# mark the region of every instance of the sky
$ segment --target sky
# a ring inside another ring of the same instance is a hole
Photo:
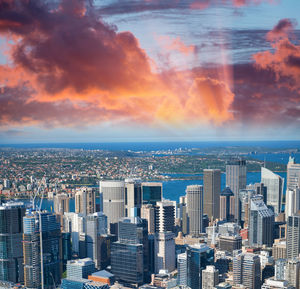
[[[300,140],[300,0],[94,0],[0,0],[0,143],[144,141]]]

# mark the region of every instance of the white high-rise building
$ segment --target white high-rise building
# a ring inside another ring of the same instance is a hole
[[[285,214],[286,220],[287,220],[289,216],[292,216],[297,213],[300,209],[300,189],[298,188],[289,188],[291,189],[287,189],[286,194]]]
[[[182,253],[177,256],[177,267],[178,271],[177,280],[177,285],[183,286],[187,286],[187,257],[186,253]]]
[[[71,233],[72,249],[73,252],[77,254],[79,253],[79,248],[80,234],[85,234],[86,230],[86,222],[85,218],[87,218],[81,214],[79,214],[71,212],[65,212],[63,218],[63,231],[66,232]]]
[[[105,235],[107,232],[107,217],[101,212],[96,212],[98,213],[91,214],[87,216],[86,221],[86,241],[87,257],[91,258],[95,263],[97,268],[100,267],[100,263],[98,259],[98,251],[102,249],[101,248],[98,244],[98,236],[101,235]]]
[[[108,228],[110,228],[110,224],[119,222],[119,220],[125,216],[125,185],[124,181],[100,181],[100,195],[103,201],[103,213],[107,216]]]
[[[175,242],[174,237],[175,237],[174,233],[170,232],[161,232],[156,234],[155,243],[155,271],[157,274],[161,270],[166,270],[169,272],[171,272],[175,270]]]
[[[287,262],[285,269],[285,280],[287,280],[290,286],[293,286],[293,288],[299,289],[299,285],[300,285],[299,281],[300,265],[300,260],[297,258],[293,258],[295,259],[289,259]]]
[[[214,289],[214,288],[219,282],[219,270],[216,269],[215,266],[211,265],[208,265],[205,270],[202,270],[202,289]]]
[[[267,203],[265,203],[269,206],[272,206],[274,209],[274,213],[278,215],[281,211],[282,200],[284,183],[284,178],[274,173],[268,169],[263,167],[261,169],[261,181],[267,188]]]
[[[189,228],[189,233],[190,235],[199,236],[203,231],[203,186],[201,185],[189,185],[191,186],[187,186],[186,190],[187,212]]]
[[[295,158],[291,157],[289,157],[289,161],[287,167],[287,189],[294,189],[298,187],[300,187],[300,164],[296,164],[295,162]]]

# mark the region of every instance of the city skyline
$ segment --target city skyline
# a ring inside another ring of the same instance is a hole
[[[157,0],[93,1],[66,0],[62,1],[36,1],[0,0],[0,143],[79,142],[133,141],[228,140],[270,140],[299,139],[298,132],[300,118],[299,73],[300,47],[299,42],[300,1],[235,0],[221,1],[193,0],[161,1]]]

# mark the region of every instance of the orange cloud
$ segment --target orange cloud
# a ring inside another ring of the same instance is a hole
[[[183,42],[179,36],[178,36],[174,38],[167,36],[160,36],[159,35],[158,40],[167,51],[177,51],[185,55],[186,56],[188,56],[195,53],[196,51],[196,46],[194,45],[187,45]]]
[[[255,54],[253,57],[257,66],[262,69],[267,69],[272,71],[277,75],[277,79],[284,78],[286,79],[285,83],[281,84],[286,86],[292,90],[298,90],[300,93],[300,44],[292,43],[289,38],[290,33],[292,32],[296,24],[292,20],[286,19],[282,19],[267,35],[267,39],[272,42],[272,47],[274,51],[266,51]]]
[[[11,0],[9,6],[0,1],[0,21],[2,25],[0,31],[6,38],[11,34],[14,40],[10,50],[10,60],[11,66],[5,65],[0,66],[0,86],[5,87],[0,94],[0,124],[6,126],[10,124],[38,124],[54,126],[64,125],[79,126],[111,120],[127,120],[135,122],[154,123],[164,122],[176,124],[195,123],[211,123],[218,125],[233,118],[230,107],[235,97],[223,80],[209,78],[200,73],[191,72],[167,71],[158,74],[151,70],[151,60],[139,44],[138,40],[129,32],[117,33],[116,28],[102,21],[93,7],[86,7],[86,2],[78,0],[62,0],[59,9],[52,10],[42,1],[33,1]],[[186,46],[179,38],[173,39],[169,38],[170,42],[168,47],[187,55],[194,52],[194,46]]]

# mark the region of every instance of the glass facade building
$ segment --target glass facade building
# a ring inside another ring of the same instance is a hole
[[[55,215],[45,212],[40,212],[41,216],[39,218],[39,213],[34,211],[33,212],[29,211],[23,219],[24,228],[23,241],[24,269],[24,274],[25,286],[29,288],[41,288],[41,253],[40,230],[40,219],[41,221],[42,241],[43,263],[43,269],[44,289],[53,288],[54,284],[58,284],[60,283],[62,268],[62,240],[61,236],[60,225],[57,221]]]
[[[142,204],[150,204],[155,205],[156,203],[157,202],[162,200],[162,183],[157,183],[145,182],[147,183],[142,183]]]
[[[202,270],[204,270],[205,269],[207,265],[213,265],[214,263],[214,250],[206,245],[202,244],[196,245],[187,247],[187,286],[191,288],[192,289],[201,289],[202,287]]]
[[[8,202],[0,206],[0,280],[12,282],[16,283],[24,281],[23,257],[22,242],[23,218],[25,214],[25,207],[23,203]]]

